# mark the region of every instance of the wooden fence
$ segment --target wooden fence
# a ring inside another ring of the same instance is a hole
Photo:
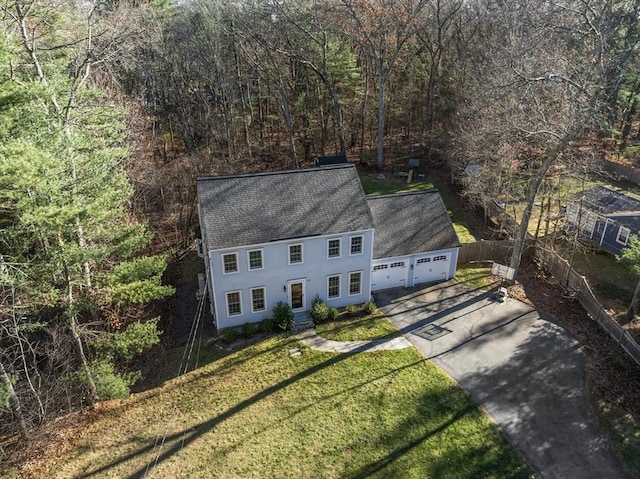
[[[481,240],[473,243],[467,243],[461,244],[458,256],[458,264],[474,261],[493,261],[508,265],[513,249],[513,240]],[[528,241],[522,256],[528,258],[533,252],[533,243]]]
[[[595,297],[585,278],[572,269],[568,262],[553,252],[548,251],[530,244],[525,253],[532,254],[554,277],[565,290],[575,295],[587,312],[614,341],[619,344],[622,348],[636,363],[640,365],[640,346],[626,330],[610,317],[606,310]],[[507,264],[507,259],[510,255],[513,247],[513,241],[509,240],[501,241],[480,241],[461,245],[458,260],[458,264],[473,261],[486,261],[490,260]]]
[[[572,269],[568,262],[553,252],[545,251],[540,248],[536,248],[535,256],[548,270],[560,284],[564,288],[575,296],[589,314],[610,336],[615,341],[621,346],[624,351],[640,365],[640,346],[626,330],[610,317],[606,310],[595,297],[585,278]]]

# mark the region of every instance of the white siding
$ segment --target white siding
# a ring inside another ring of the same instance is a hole
[[[272,308],[279,301],[289,302],[289,282],[296,280],[304,280],[305,288],[304,309],[308,309],[315,295],[327,300],[327,276],[341,274],[340,287],[341,293],[339,298],[326,301],[331,306],[338,307],[365,302],[370,298],[370,286],[371,260],[373,244],[373,230],[358,232],[350,232],[345,234],[304,238],[223,250],[209,251],[208,269],[210,273],[212,287],[210,290],[213,301],[213,313],[219,328],[238,326],[248,322],[257,322],[271,315]],[[242,315],[227,317],[226,293],[232,291],[241,291],[242,307]],[[264,286],[267,306],[267,311],[252,313],[250,289]],[[238,252],[238,273],[222,274],[222,255],[231,252]],[[349,295],[349,272],[362,271],[362,290],[360,295]],[[248,250],[263,249],[263,270],[249,270]],[[289,264],[289,244],[303,244],[303,263]],[[342,255],[339,259],[327,257],[328,239],[341,238]],[[350,255],[350,237],[358,234],[363,236],[363,254]]]

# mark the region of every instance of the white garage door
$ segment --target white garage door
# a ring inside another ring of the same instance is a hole
[[[414,284],[444,280],[448,279],[449,268],[450,266],[451,254],[444,254],[442,255],[436,255],[419,258],[416,261],[414,269]]]
[[[408,261],[406,260],[375,265],[373,268],[371,280],[371,287],[372,291],[396,287],[401,287],[406,285],[408,265]]]

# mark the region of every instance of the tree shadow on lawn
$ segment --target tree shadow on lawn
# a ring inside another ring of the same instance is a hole
[[[177,359],[171,361],[171,374],[166,373],[158,375],[153,381],[145,381],[143,388],[133,388],[133,395],[123,402],[118,402],[117,406],[112,402],[107,409],[111,412],[115,412],[128,409],[132,405],[160,394],[164,394],[191,383],[208,377],[221,375],[232,371],[246,362],[280,349],[299,345],[299,341],[296,336],[289,332],[278,333],[286,338],[271,347],[258,350],[250,348],[260,341],[274,336],[269,334],[261,338],[256,337],[256,341],[246,343],[241,347],[231,350],[222,350],[214,346],[204,346],[203,359],[196,364],[190,364],[182,374],[177,371],[183,367],[182,362]],[[182,352],[189,346],[183,346],[167,352],[166,354],[173,354],[178,353],[182,358]],[[231,360],[221,361],[223,359],[235,353],[235,357]],[[221,364],[214,366],[210,364],[216,362]],[[212,347],[216,348],[212,354],[211,350]],[[204,369],[208,364],[208,368]]]
[[[329,359],[276,384],[241,402],[219,415],[194,427],[163,437],[160,444],[157,439],[154,444],[150,444],[103,466],[85,473],[79,477],[86,478],[103,473],[140,455],[153,451],[163,444],[178,441],[177,443],[158,455],[153,461],[153,466],[149,463],[143,468],[139,469],[129,476],[132,479],[145,477],[151,468],[169,459],[185,447],[226,420],[254,404],[291,385],[326,368],[346,360],[356,354],[367,351],[372,345],[365,345],[356,352],[347,354],[338,354]],[[205,376],[215,375],[215,372],[210,372]],[[283,348],[280,343],[278,349]],[[408,366],[422,363],[422,361]],[[360,387],[366,384],[362,383]]]
[[[399,444],[378,460],[362,466],[354,472],[344,475],[350,479],[381,478],[405,478],[408,471],[414,472],[419,471],[422,477],[461,478],[473,479],[481,477],[531,478],[532,472],[500,434],[496,427],[490,441],[486,436],[473,438],[460,437],[464,432],[464,425],[457,424],[469,420],[476,420],[481,414],[479,408],[469,399],[468,405],[450,414],[437,425],[426,427],[419,416],[409,418],[397,426],[394,430],[381,433],[374,447],[388,450],[390,444]],[[421,399],[427,404],[438,399],[439,394],[434,397],[426,395]],[[460,394],[460,391],[450,391],[451,394]],[[487,426],[493,428],[493,424],[486,422]]]
[[[482,477],[504,470],[504,474],[495,477],[529,477],[529,474],[520,474],[525,468],[496,432],[496,442],[488,448],[484,436],[478,439],[478,444],[466,444],[461,448],[455,445],[461,435],[456,425],[459,421],[482,415],[468,395],[447,380],[443,385],[422,392],[419,400],[412,404],[412,408],[396,427],[390,429],[384,426],[384,421],[365,438],[366,444],[353,443],[351,450],[372,456],[365,448],[373,446],[376,451],[388,452],[380,459],[365,465],[354,464],[355,471],[345,470],[342,476],[356,479],[374,476],[385,477],[405,477],[402,472],[420,470],[427,467],[432,471],[438,471],[440,477],[460,477],[469,478]],[[139,448],[134,452],[99,468],[87,472],[79,477],[89,477],[106,473],[121,464],[145,454],[153,454],[151,460],[127,477],[141,478],[150,474],[155,466],[169,460],[184,448],[211,431],[223,422],[254,404],[303,379],[352,357],[357,353],[336,355],[264,390],[241,402],[214,418],[170,435]],[[425,363],[422,358],[384,372],[374,377],[314,400],[292,412],[288,417],[292,417],[314,407],[320,402],[347,395],[371,383]],[[428,458],[423,458],[423,443],[434,441],[438,452]],[[262,430],[267,430],[278,422],[273,420]],[[166,451],[162,452],[162,444],[172,444]],[[251,437],[255,438],[261,431],[252,431]],[[496,448],[494,444],[502,444],[502,448]],[[374,414],[384,414],[382,410]],[[237,443],[229,448],[237,447]]]
[[[420,360],[406,364],[400,367],[392,369],[382,374],[330,394],[324,395],[316,399],[315,398],[307,404],[298,408],[290,413],[286,418],[275,420],[263,428],[252,432],[249,440],[253,440],[256,436],[269,430],[274,424],[278,424],[282,421],[289,420],[307,411],[317,407],[321,403],[335,399],[339,397],[343,397],[360,389],[370,384],[399,373],[405,370],[419,366],[424,364],[425,360],[421,358]],[[225,450],[218,451],[223,454],[229,450],[239,446],[236,444]],[[352,356],[357,353],[347,353],[343,356]]]
[[[374,313],[376,316],[366,315],[360,317],[352,318],[351,317],[323,323],[321,329],[318,333],[327,339],[331,339],[336,336],[347,335],[355,331],[364,332],[364,335],[360,334],[358,339],[365,340],[375,340],[390,339],[401,336],[401,332],[395,329],[392,324],[388,323],[390,331],[385,334],[370,334],[381,332],[381,328],[376,324],[376,321],[388,319],[384,314]]]

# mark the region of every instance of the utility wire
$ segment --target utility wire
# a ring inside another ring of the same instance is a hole
[[[197,337],[198,329],[202,330],[202,315],[207,294],[206,283],[205,284],[204,293],[200,296],[194,320],[191,326],[188,339],[185,348],[178,371],[174,379],[184,374],[188,371],[188,367]],[[155,456],[146,466],[145,471],[142,477],[145,478],[151,473],[158,463],[169,432],[169,423],[166,424],[162,437],[156,437],[152,451],[156,452]],[[194,369],[197,368],[199,360],[201,339],[202,334],[200,334],[200,342],[197,349]],[[177,405],[174,401],[172,417],[176,417]],[[182,440],[181,449],[184,445],[184,440]]]

